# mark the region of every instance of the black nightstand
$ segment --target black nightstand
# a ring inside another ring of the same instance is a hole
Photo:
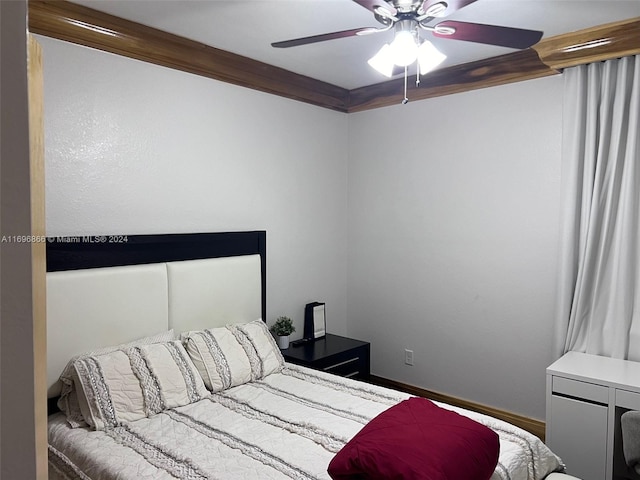
[[[292,346],[282,351],[285,361],[342,376],[364,380],[368,380],[370,373],[370,343],[327,333],[323,338],[296,346]]]

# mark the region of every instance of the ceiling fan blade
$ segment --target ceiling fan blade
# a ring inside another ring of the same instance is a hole
[[[543,32],[539,31],[515,28],[448,20],[439,23],[433,28],[432,32],[436,37],[474,42],[519,49],[525,49],[535,44],[541,39]]]
[[[384,31],[368,27],[359,28],[335,32],[310,36],[286,41],[275,42],[271,44],[273,47],[280,48],[285,48],[321,42],[329,40],[367,34],[371,33],[375,33],[378,31]]]
[[[352,0],[356,3],[360,5],[374,13],[378,13],[377,9],[383,9],[387,11],[391,16],[394,16],[398,13],[395,7],[383,0]]]
[[[442,17],[447,16],[460,9],[478,0],[424,0],[420,9],[418,10],[424,14],[429,14],[430,17]],[[432,15],[430,12],[436,13]]]

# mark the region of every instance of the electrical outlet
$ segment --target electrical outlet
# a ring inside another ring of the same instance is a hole
[[[408,365],[413,366],[414,364],[414,354],[413,350],[405,349],[405,364]]]

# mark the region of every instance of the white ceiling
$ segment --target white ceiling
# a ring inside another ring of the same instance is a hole
[[[389,32],[373,35],[338,39],[319,43],[283,49],[269,46],[272,42],[349,29],[369,26],[380,27],[368,10],[350,0],[73,0],[77,3],[228,51],[349,89],[382,82],[388,79],[374,71],[366,62],[393,34]],[[449,19],[531,29],[544,31],[544,38],[611,22],[640,16],[640,0],[479,0],[445,18]],[[432,42],[449,57],[440,68],[509,53],[515,50],[460,41],[433,38]]]

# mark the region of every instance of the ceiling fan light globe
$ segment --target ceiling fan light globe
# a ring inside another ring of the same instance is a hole
[[[393,74],[394,65],[394,61],[391,53],[391,49],[389,45],[385,44],[373,57],[368,60],[368,64],[373,68],[383,75],[390,78]]]
[[[420,74],[422,75],[434,69],[442,63],[446,59],[446,55],[441,52],[429,41],[425,41],[419,46],[417,56]]]
[[[418,47],[414,35],[409,31],[401,31],[396,33],[394,40],[390,45],[391,53],[395,64],[402,67],[407,66],[415,62],[418,56]]]

